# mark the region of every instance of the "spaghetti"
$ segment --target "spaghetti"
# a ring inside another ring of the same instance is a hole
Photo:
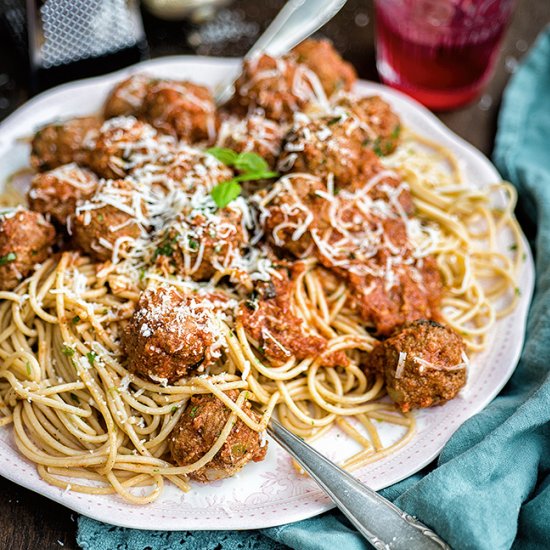
[[[310,442],[337,428],[355,440],[362,449],[341,463],[351,471],[390,454],[410,441],[415,432],[415,414],[399,412],[386,398],[384,375],[363,370],[364,359],[379,340],[357,310],[349,284],[330,270],[312,253],[305,254],[290,288],[290,308],[306,332],[320,336],[326,344],[322,352],[299,359],[272,333],[264,334],[286,359],[271,361],[238,315],[216,315],[216,337],[222,341],[222,350],[210,366],[173,381],[148,379],[129,369],[121,338],[145,288],[171,287],[183,292],[211,291],[221,293],[229,303],[243,303],[237,284],[225,275],[235,275],[235,263],[244,261],[231,253],[231,265],[218,264],[213,275],[203,284],[175,274],[158,262],[159,241],[152,245],[141,240],[133,249],[117,248],[118,261],[102,263],[77,251],[60,252],[44,262],[14,289],[0,292],[0,426],[12,425],[19,452],[37,465],[41,478],[62,489],[94,494],[117,494],[131,503],[146,504],[158,498],[167,480],[187,492],[189,475],[210,463],[226,443],[236,421],[261,434],[275,411],[284,426]],[[520,231],[514,217],[515,191],[505,182],[481,190],[464,183],[456,158],[447,149],[406,131],[397,150],[381,159],[385,169],[399,174],[411,191],[419,225],[409,234],[418,258],[434,257],[445,289],[441,300],[441,319],[462,336],[470,353],[485,349],[494,321],[512,311],[518,298],[516,277],[522,260]],[[226,422],[208,450],[194,463],[178,466],[170,459],[170,437],[194,395],[212,395],[229,410]],[[239,282],[249,292],[256,282],[277,275],[262,247],[270,247],[247,225],[255,251],[247,256],[249,277]],[[379,422],[401,426],[402,436],[390,445],[384,445],[377,426]],[[172,241],[163,233],[167,217],[161,212],[155,231],[162,236],[160,249]],[[347,365],[327,365],[325,357],[344,353]],[[244,401],[251,401],[262,415],[254,417],[243,410]],[[509,252],[504,253],[499,237],[504,231],[510,234]],[[195,244],[188,252],[196,259]],[[197,252],[207,254],[208,244]],[[236,401],[227,395],[236,390]],[[151,180],[151,172],[140,172]],[[179,222],[190,223],[188,215]]]

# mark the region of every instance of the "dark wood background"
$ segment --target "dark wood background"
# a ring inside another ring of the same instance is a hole
[[[214,20],[200,26],[182,22],[163,22],[144,12],[144,23],[151,56],[197,53],[203,55],[238,56],[243,55],[284,3],[282,0],[236,0],[229,8],[218,14]],[[550,0],[519,0],[510,28],[506,36],[496,72],[487,89],[480,99],[466,108],[437,115],[444,123],[488,156],[492,150],[502,92],[507,81],[544,26],[550,22]],[[58,548],[75,549],[76,515],[64,507],[1,478],[0,480],[0,549],[43,549]],[[349,0],[340,13],[321,30],[321,34],[331,39],[348,60],[354,63],[361,78],[377,80],[374,58],[374,20],[372,0]],[[21,105],[30,95],[25,70],[4,37],[0,36],[0,120]]]

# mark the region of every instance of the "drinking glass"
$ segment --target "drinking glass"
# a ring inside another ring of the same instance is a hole
[[[467,104],[476,98],[491,77],[506,28],[511,17],[515,0],[375,0],[377,36],[376,40],[377,56],[377,68],[381,79],[384,83],[401,90],[415,98],[428,107],[435,110],[447,110]]]

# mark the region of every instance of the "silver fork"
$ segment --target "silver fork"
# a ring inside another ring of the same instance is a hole
[[[426,526],[362,483],[322,455],[275,420],[271,418],[267,433],[279,444],[299,463],[330,497],[336,505],[348,518],[363,536],[378,550],[452,550],[439,536]]]
[[[244,59],[252,57],[260,52],[264,52],[274,56],[279,56],[287,52],[296,45],[312,34],[327,22],[340,10],[347,0],[289,0],[269,26],[246,55]],[[214,93],[216,104],[220,105],[229,100],[234,90],[233,85],[240,71],[239,68],[217,87]]]

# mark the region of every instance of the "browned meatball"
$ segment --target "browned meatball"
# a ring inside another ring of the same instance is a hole
[[[148,88],[143,105],[143,117],[152,125],[160,131],[174,136],[189,143],[193,143],[206,141],[213,142],[216,133],[217,117],[215,105],[211,94],[208,88],[185,81],[158,80],[153,82]]]
[[[282,141],[284,133],[282,127],[275,122],[258,115],[251,115],[243,119],[230,118],[222,123],[219,131],[216,145],[222,147],[231,149],[239,153],[246,152],[253,152],[264,158],[269,165],[273,168],[280,153]]]
[[[103,180],[92,198],[77,207],[74,215],[69,221],[68,229],[76,246],[99,261],[111,260],[116,263],[122,254],[135,246],[137,239],[146,235],[147,223],[146,209],[138,188],[133,182],[124,180]]]
[[[211,212],[205,209],[182,214],[159,235],[154,255],[157,263],[165,272],[174,273],[200,281],[209,280],[216,272],[234,269],[241,256],[241,250],[247,240],[243,226],[242,213],[238,208],[226,207],[215,212]]]
[[[365,133],[363,141],[363,145],[370,148],[379,156],[387,155],[393,152],[399,143],[399,139],[401,131],[400,119],[392,109],[388,103],[378,96],[366,97],[356,97],[346,94],[342,94],[335,98],[334,105],[342,109],[347,113],[351,114],[359,120]]]
[[[310,231],[311,227],[317,227],[318,222],[324,227],[328,215],[327,210],[329,205],[322,195],[327,193],[326,187],[318,177],[305,174],[290,174],[277,181],[270,193],[260,193],[256,199],[265,211],[263,216],[265,232],[270,242],[299,258],[311,254],[314,246]]]
[[[231,412],[222,402],[212,395],[196,395],[191,398],[170,437],[170,452],[175,463],[179,466],[191,465],[201,459],[213,446],[227,422]],[[226,440],[214,458],[201,468],[189,474],[192,479],[203,482],[213,481],[229,477],[235,474],[245,466],[250,460],[257,462],[264,460],[267,450],[267,441],[262,445],[261,435],[247,426],[242,420],[237,419]],[[242,407],[243,411],[257,423],[261,418],[251,409],[249,401],[245,401]],[[231,390],[226,393],[233,401],[237,400],[238,394],[237,390]]]
[[[133,170],[132,176],[141,181],[154,182],[160,184],[167,192],[177,190],[187,193],[194,193],[199,189],[209,192],[215,185],[233,178],[232,170],[220,162],[213,156],[193,147],[180,143],[172,153],[166,155],[156,163],[148,164]]]
[[[235,85],[235,94],[230,103],[230,107],[238,112],[252,112],[258,109],[268,118],[279,122],[283,122],[291,120],[293,113],[304,109],[310,104],[320,101],[319,90],[323,94],[321,86],[316,75],[303,64],[299,64],[291,59],[275,58],[263,54],[244,61],[243,71]]]
[[[352,65],[344,61],[329,41],[308,39],[297,46],[291,51],[291,56],[296,62],[305,64],[318,76],[326,94],[329,96],[340,90],[344,90],[349,91],[357,79],[356,73]]]
[[[40,171],[52,169],[62,165],[74,162],[78,164],[87,164],[88,152],[85,145],[92,141],[101,124],[101,120],[96,117],[83,117],[48,125],[37,131],[32,141],[31,160],[32,166]]]
[[[15,209],[3,209],[0,213],[0,290],[10,290],[16,287],[20,281],[34,271],[34,266],[46,260],[55,238],[55,229],[40,213],[29,211],[22,208]]]
[[[107,120],[101,127],[96,138],[89,145],[89,154],[88,165],[99,176],[112,179],[121,178],[148,163],[155,163],[172,152],[176,144],[169,136],[160,136],[153,127],[130,116],[131,117],[119,117]]]
[[[145,291],[141,296],[134,313],[123,334],[123,346],[128,358],[128,369],[143,377],[159,382],[172,382],[194,373],[199,373],[220,358],[223,345],[223,339],[217,319],[225,305],[223,296],[211,293],[196,293],[184,294],[173,288],[158,288]]]
[[[423,408],[441,404],[455,397],[467,381],[467,358],[465,354],[465,346],[462,338],[451,329],[432,321],[419,320],[404,326],[391,337],[375,346],[368,357],[366,366],[368,370],[384,374],[388,394],[403,412],[416,408]]]
[[[31,210],[50,215],[59,224],[64,225],[70,215],[74,214],[76,207],[81,201],[89,199],[95,192],[98,181],[94,173],[73,163],[64,165],[47,172],[36,175],[33,179],[27,196]]]
[[[363,145],[363,133],[354,119],[343,114],[333,116],[333,115],[311,118],[301,115],[286,136],[278,165],[279,170],[283,172],[304,172],[314,174],[325,180],[332,174],[336,188],[357,188],[363,186],[377,173],[383,171],[383,167],[374,153]]]
[[[243,326],[248,335],[259,345],[258,351],[274,364],[281,364],[294,357],[299,360],[311,357],[323,356],[323,365],[330,366],[346,366],[349,362],[344,352],[338,352],[324,355],[327,345],[325,338],[311,332],[305,327],[301,318],[297,316],[293,309],[291,297],[295,286],[285,270],[279,269],[271,278],[270,282],[258,282],[252,294],[239,308],[237,319]]]
[[[105,103],[104,110],[104,115],[106,119],[121,116],[138,115],[141,111],[144,100],[151,82],[151,78],[146,75],[140,74],[135,74],[116,85],[110,93]]]

